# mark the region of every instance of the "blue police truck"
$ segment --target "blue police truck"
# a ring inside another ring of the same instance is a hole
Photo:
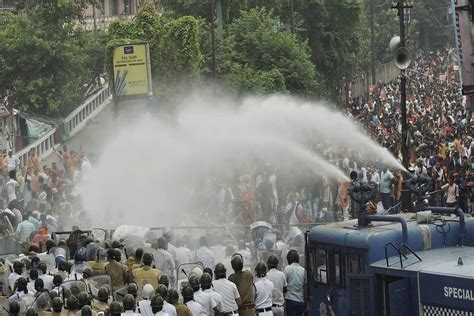
[[[306,246],[305,251],[307,274],[307,297],[309,315],[362,315],[367,316],[378,315],[474,315],[474,219],[455,208],[432,207],[419,203],[416,208],[416,213],[393,215],[375,215],[361,209],[357,219],[313,227],[306,235]]]

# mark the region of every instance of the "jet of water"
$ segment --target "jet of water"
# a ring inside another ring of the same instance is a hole
[[[217,192],[225,183],[235,179],[233,172],[249,172],[254,162],[267,162],[275,169],[290,170],[295,178],[304,170],[332,181],[348,181],[347,175],[312,149],[310,145],[315,142],[327,143],[334,147],[349,148],[354,152],[361,152],[387,166],[402,169],[401,165],[394,157],[363,134],[359,127],[343,115],[324,106],[287,96],[275,95],[267,97],[248,97],[240,101],[230,98],[212,96],[201,92],[184,99],[172,119],[154,118],[143,115],[126,123],[122,120],[114,137],[103,149],[100,159],[93,172],[81,187],[85,207],[92,214],[107,214],[111,226],[125,223],[150,226],[168,225],[185,216],[205,212],[207,207],[218,204]],[[100,224],[104,219],[96,216]]]

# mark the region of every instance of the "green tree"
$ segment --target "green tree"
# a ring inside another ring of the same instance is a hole
[[[53,1],[24,1],[19,4],[22,11],[22,15],[9,15],[4,28],[0,30],[0,68],[2,72],[0,83],[0,93],[2,97],[8,97],[12,105],[23,110],[53,116],[64,115],[80,104],[87,89],[87,83],[101,72],[103,68],[103,54],[100,54],[100,43],[89,34],[84,31],[78,21],[84,8],[85,2]]]
[[[365,36],[361,21],[363,5],[362,0],[340,0],[336,1],[328,0],[306,0],[299,2],[296,10],[303,20],[301,30],[297,31],[300,37],[307,39],[311,50],[312,60],[316,65],[322,76],[331,97],[335,99],[344,78],[350,78],[360,70],[360,64],[364,53],[363,49],[365,41],[364,36]]]
[[[321,95],[322,91],[319,76],[313,63],[306,43],[299,41],[296,36],[279,27],[278,19],[270,12],[263,8],[255,8],[241,14],[228,28],[220,49],[219,59],[220,71],[225,82],[228,86],[242,90],[264,92],[287,91],[297,94],[308,96]]]

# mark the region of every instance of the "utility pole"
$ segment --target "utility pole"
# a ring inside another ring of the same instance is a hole
[[[371,42],[371,75],[372,77],[371,84],[374,85],[376,84],[375,75],[376,72],[375,67],[375,32],[374,11],[374,1],[370,0],[370,22]]]
[[[409,165],[409,155],[408,132],[407,119],[406,96],[406,70],[401,68],[400,88],[401,98],[400,102],[401,120],[401,131],[402,135],[401,140],[402,163],[404,168],[408,171]],[[405,9],[414,7],[410,4],[406,4],[404,0],[399,0],[396,4],[392,6],[392,9],[397,9],[399,18],[400,28],[400,43],[399,48],[405,48],[406,44],[405,23],[405,18],[404,13]],[[408,173],[404,177],[402,193],[402,210],[412,211],[411,194],[407,187]]]
[[[217,71],[216,50],[216,44],[215,23],[215,0],[211,0],[211,43],[212,57],[211,55],[212,61],[212,77],[215,79],[217,76]]]
[[[295,32],[294,17],[294,0],[289,0],[290,2],[290,29],[292,34],[296,33]]]

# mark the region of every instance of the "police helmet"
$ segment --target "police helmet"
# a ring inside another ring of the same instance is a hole
[[[235,272],[239,272],[242,271],[243,267],[243,259],[241,255],[239,254],[235,254],[231,259],[231,265]]]
[[[214,272],[216,279],[225,278],[226,276],[226,270],[225,266],[221,263],[217,263],[215,267]]]
[[[268,258],[267,261],[267,265],[269,269],[276,268],[278,267],[279,262],[278,258],[275,254],[271,254]]]
[[[15,261],[13,264],[13,269],[17,274],[21,274],[22,272],[23,267],[24,269],[24,263],[21,261]]]
[[[97,295],[98,295],[98,300],[102,302],[107,302],[109,297],[109,291],[107,287],[104,286],[100,288]]]
[[[155,289],[155,294],[160,295],[163,299],[167,300],[166,299],[168,295],[168,288],[163,284],[159,284],[156,290]]]
[[[138,293],[138,286],[135,282],[131,282],[127,287],[127,293],[130,294],[136,298]]]
[[[67,300],[66,305],[68,310],[72,311],[77,310],[79,309],[78,300],[75,295],[71,295]]]
[[[10,301],[9,304],[9,315],[19,315],[20,311],[20,304],[16,301]]]
[[[203,274],[200,279],[201,287],[204,289],[209,289],[211,287],[212,283],[212,278],[210,274],[208,273],[203,273]]]
[[[159,295],[155,295],[152,299],[151,302],[151,306],[153,314],[155,314],[159,312],[163,309],[164,302],[163,298]]]
[[[120,315],[122,312],[122,307],[121,303],[117,301],[114,301],[110,303],[109,310],[111,315]]]
[[[82,274],[84,279],[86,279],[94,275],[93,274],[93,273],[91,269],[90,268],[86,268],[84,269]]]
[[[161,274],[163,275],[160,275],[159,283],[165,285],[168,289],[169,287],[169,277],[165,274]]]
[[[31,269],[31,263],[29,259],[27,258],[23,258],[21,261],[23,262],[25,267],[27,270]]]
[[[16,282],[17,286],[17,288],[20,292],[21,291],[27,288],[28,281],[23,277],[19,277],[21,278],[18,278]]]
[[[62,276],[57,274],[58,275],[54,275],[53,280],[53,285],[57,287],[61,285],[63,281]]]
[[[179,298],[179,294],[177,290],[173,289],[169,289],[168,294],[167,300],[170,304],[174,304],[174,303],[178,302]]]
[[[49,294],[51,300],[55,299],[54,298],[59,296],[59,295],[57,291],[50,291]]]
[[[117,253],[114,248],[109,248],[107,251],[107,259],[110,260],[115,260],[117,255]]]
[[[63,298],[67,299],[72,296],[72,293],[70,289],[68,288],[63,287],[62,290],[62,292]]]
[[[189,279],[189,284],[193,290],[194,291],[198,291],[200,287],[200,282],[198,277],[196,276],[191,276]]]
[[[267,271],[267,267],[265,263],[263,262],[258,262],[256,265],[255,270],[257,278],[258,277],[262,277],[266,276]]]
[[[142,261],[144,265],[151,266],[153,259],[153,255],[150,253],[145,253],[144,255],[143,253]]]
[[[81,316],[92,316],[92,310],[90,306],[88,305],[84,305],[83,307],[82,305],[81,312]]]
[[[26,311],[26,316],[38,316],[38,313],[35,308],[31,307]]]
[[[194,299],[194,292],[191,286],[186,286],[182,289],[181,293],[185,302],[189,301]]]
[[[62,311],[63,303],[60,297],[55,297],[52,301],[51,305],[54,312],[59,313]]]
[[[135,306],[136,304],[135,299],[131,294],[127,294],[123,299],[122,303],[125,311],[130,310],[135,310]]]
[[[39,262],[37,266],[37,269],[41,271],[42,271],[43,274],[46,274],[47,272],[47,266],[45,262]]]
[[[79,307],[83,307],[83,306],[91,304],[90,303],[90,297],[88,293],[86,292],[81,292],[78,296],[78,303]]]

